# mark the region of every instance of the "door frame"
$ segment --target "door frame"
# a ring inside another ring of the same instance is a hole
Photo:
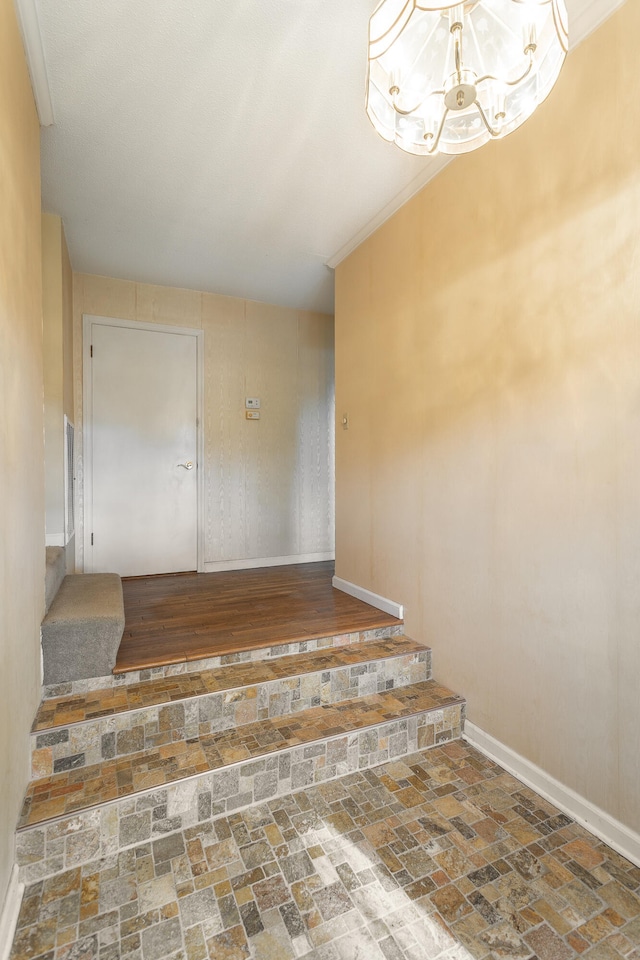
[[[197,572],[204,572],[204,504],[205,500],[204,469],[204,333],[202,329],[83,314],[83,424],[82,428],[83,444],[83,518],[84,572],[93,572],[93,549],[91,543],[91,533],[93,525],[93,468],[92,463],[93,441],[93,409],[91,363],[92,329],[94,325],[119,327],[137,330],[195,337],[196,353],[196,445],[197,549]]]

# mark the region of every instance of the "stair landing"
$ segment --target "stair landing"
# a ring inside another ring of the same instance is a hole
[[[266,648],[274,644],[302,641],[339,634],[400,626],[401,621],[332,587],[333,561],[206,574],[186,574],[122,579],[126,622],[114,672],[118,673]]]

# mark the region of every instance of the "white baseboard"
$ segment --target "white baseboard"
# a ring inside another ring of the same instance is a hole
[[[333,587],[346,593],[399,619],[403,619],[404,615],[404,610],[403,605],[383,597],[357,585],[338,577],[334,576],[332,581]]]
[[[534,790],[634,864],[640,867],[640,835],[608,814],[537,766],[467,720],[464,726],[464,739],[525,784]]]
[[[229,571],[258,568],[326,561],[332,560],[336,557],[334,552],[318,553],[280,557],[254,558],[238,560],[204,562],[204,573]]]
[[[19,873],[18,866],[14,865],[11,875],[6,895],[0,916],[0,960],[8,960],[19,915],[24,889],[24,884],[19,883],[18,877]]]

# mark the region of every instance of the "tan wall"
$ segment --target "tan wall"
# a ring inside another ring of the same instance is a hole
[[[39,701],[40,683],[39,627],[44,611],[44,540],[43,399],[39,128],[12,0],[0,0],[0,279],[0,771],[0,909],[13,863],[15,827],[29,773],[29,730]]]
[[[205,561],[210,569],[224,562],[260,558],[309,556],[332,553],[334,546],[333,448],[333,317],[193,291],[85,275],[74,275],[76,440],[79,445],[82,421],[82,314],[200,328],[205,332]],[[259,423],[246,421],[244,403],[247,396],[259,396],[263,404]],[[82,501],[82,461],[80,448],[78,467],[78,493]],[[79,565],[81,561],[81,534],[78,530],[76,538]]]
[[[640,830],[640,699],[637,692],[640,673],[640,321],[640,100],[628,94],[636,83],[640,4],[630,2],[570,56],[553,95],[518,133],[454,162],[338,268],[336,303],[337,415],[349,412],[350,429],[337,431],[337,574],[406,606],[407,633],[433,646],[437,676],[468,697],[470,720],[633,829]]]
[[[46,526],[47,542],[53,545],[66,545],[65,541],[64,422],[65,415],[73,422],[72,281],[72,275],[63,227],[60,217],[45,212],[42,216],[42,266],[43,300],[44,368]],[[69,567],[73,567],[71,543],[68,552]]]

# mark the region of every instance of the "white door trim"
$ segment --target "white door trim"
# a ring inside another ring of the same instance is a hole
[[[84,572],[93,572],[92,558],[91,533],[93,526],[92,427],[93,417],[91,381],[91,345],[93,325],[111,326],[194,337],[196,342],[197,464],[197,572],[204,571],[204,391],[204,333],[202,329],[183,327],[83,314],[83,464],[84,468],[83,499],[83,518]]]

